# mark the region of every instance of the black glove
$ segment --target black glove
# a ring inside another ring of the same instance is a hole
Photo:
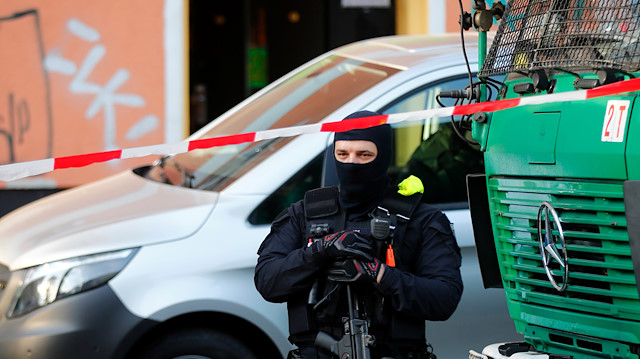
[[[333,259],[352,258],[356,258],[368,260],[372,260],[372,241],[356,231],[343,231],[325,236],[322,241],[324,252],[328,257]]]
[[[378,274],[382,267],[382,263],[377,258],[373,258],[371,261],[352,259],[346,259],[348,260],[334,262],[329,268],[327,274],[329,280],[335,282],[352,283],[358,281],[363,281],[371,283],[376,283]]]

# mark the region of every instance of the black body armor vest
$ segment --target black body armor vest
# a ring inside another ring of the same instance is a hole
[[[421,200],[421,193],[416,193],[410,196],[403,196],[394,191],[389,191],[376,209],[373,210],[369,217],[359,221],[347,221],[346,216],[339,206],[337,187],[324,187],[309,191],[305,194],[304,201],[305,218],[304,235],[301,241],[306,245],[329,234],[345,230],[358,230],[363,234],[374,238],[374,253],[384,263],[388,248],[392,248],[394,252],[398,251],[402,242],[402,237],[414,210]],[[308,293],[288,302],[290,333],[290,340],[298,346],[313,345],[313,341],[319,329],[338,337],[342,336],[342,329],[340,313],[346,302],[343,288],[320,277],[313,285]],[[369,289],[359,293],[361,309],[372,322],[373,335],[377,335],[376,341],[391,343],[402,343],[413,344],[417,342],[424,343],[425,329],[425,321],[393,310],[378,291]],[[375,333],[376,328],[387,328],[384,334]]]

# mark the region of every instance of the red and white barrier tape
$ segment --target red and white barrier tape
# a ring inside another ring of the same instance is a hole
[[[184,153],[195,149],[261,141],[261,140],[324,132],[341,132],[359,128],[366,128],[387,123],[390,124],[423,119],[433,117],[447,117],[453,115],[469,115],[479,112],[493,112],[525,105],[544,104],[567,101],[576,101],[640,90],[640,77],[591,89],[495,101],[478,103],[410,112],[359,118],[342,121],[282,128],[204,139],[200,139],[177,143],[156,145],[62,157],[16,163],[0,166],[0,181],[6,182],[53,171],[57,169],[76,167],[83,167],[93,163],[109,161],[109,160],[141,157],[149,155],[160,155]]]

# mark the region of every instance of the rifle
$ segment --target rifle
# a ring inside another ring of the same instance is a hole
[[[318,332],[315,341],[316,346],[327,350],[334,354],[339,358],[360,359],[371,359],[369,346],[373,345],[374,339],[368,332],[369,322],[365,319],[361,318],[358,312],[353,306],[354,297],[351,292],[351,285],[346,284],[347,292],[349,318],[343,318],[344,327],[342,339],[337,340],[327,333],[322,331]],[[357,298],[355,298],[356,303],[357,305]]]

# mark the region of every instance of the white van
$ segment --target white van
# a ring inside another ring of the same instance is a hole
[[[0,221],[0,358],[174,358],[284,358],[289,349],[286,305],[265,302],[254,288],[253,275],[259,245],[268,232],[272,218],[309,189],[333,182],[323,155],[333,135],[320,133],[191,151],[163,158],[152,164],[44,198],[4,216]],[[374,39],[341,47],[307,63],[236,106],[188,139],[205,138],[307,124],[340,120],[361,108],[390,114],[435,107],[439,91],[463,88],[470,83],[459,34],[432,36],[397,36]],[[479,273],[463,181],[464,175],[481,167],[481,154],[472,152],[452,134],[450,119],[431,118],[395,126],[395,158],[390,174],[397,178],[411,172],[420,173],[426,186],[425,200],[440,206],[454,224],[463,259],[464,296],[457,311],[448,322],[427,323],[427,335],[440,359],[467,356],[468,349],[506,338],[519,339],[508,316],[503,291],[484,291]],[[476,71],[476,34],[465,33],[471,71]]]

